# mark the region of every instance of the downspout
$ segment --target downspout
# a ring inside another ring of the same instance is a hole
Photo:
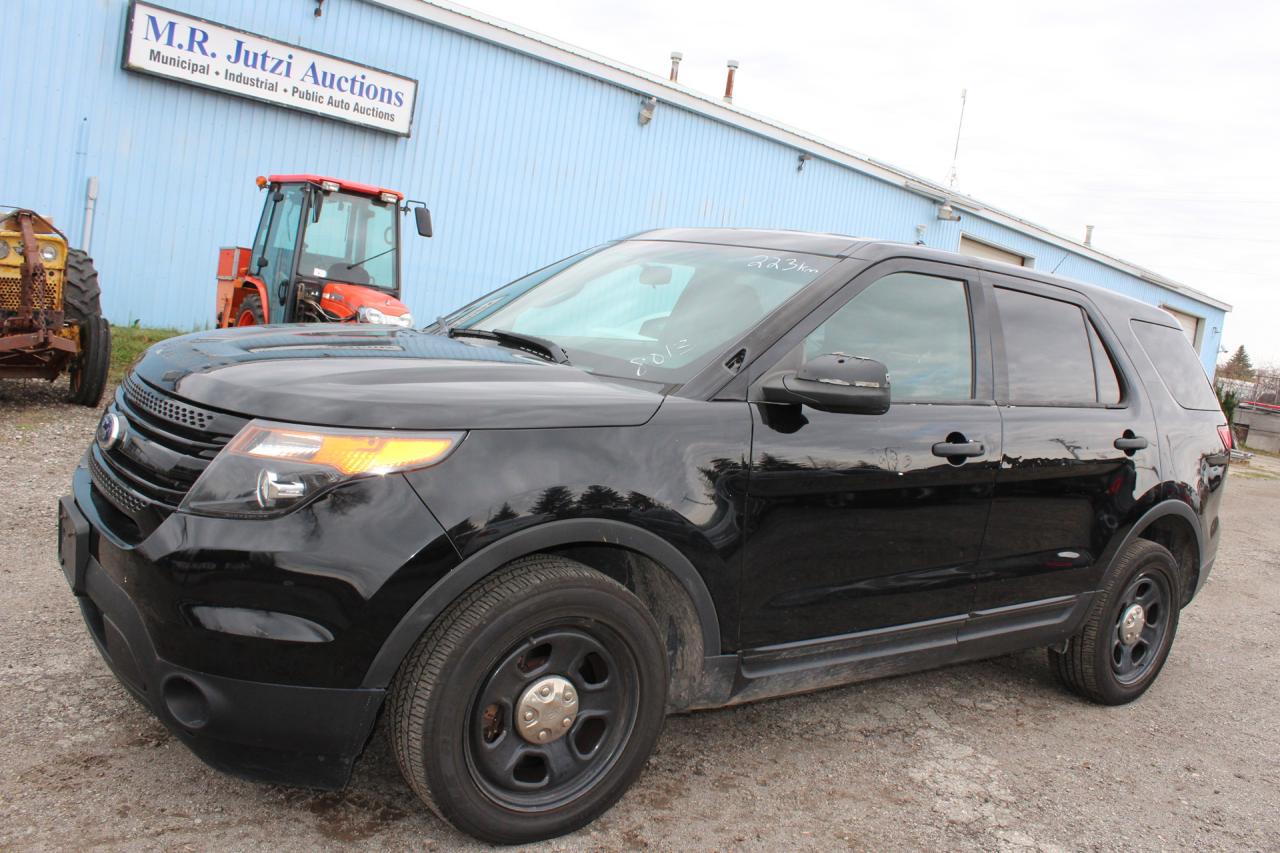
[[[91,243],[94,214],[99,191],[99,179],[95,176],[90,176],[87,181],[84,210],[84,216],[82,232],[81,248],[87,254],[91,254]]]

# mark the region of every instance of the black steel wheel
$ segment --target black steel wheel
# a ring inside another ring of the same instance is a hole
[[[515,811],[556,808],[571,801],[615,764],[637,719],[638,665],[626,641],[607,628],[581,622],[559,625],[527,637],[499,661],[482,686],[471,709],[467,746],[468,763],[478,785],[495,801]]]
[[[1140,574],[1131,580],[1120,597],[1120,604],[1111,638],[1112,669],[1121,684],[1131,684],[1141,679],[1156,661],[1156,651],[1163,647],[1163,641],[1171,617],[1170,592],[1165,578],[1158,572]]]
[[[1138,698],[1154,683],[1168,656],[1178,624],[1182,574],[1172,553],[1157,543],[1139,539],[1129,545],[1118,555],[1104,576],[1102,586],[1081,629],[1068,642],[1064,651],[1049,650],[1050,664],[1061,681],[1073,691],[1101,704],[1122,704]]]
[[[468,591],[440,616],[407,657],[393,685],[389,711],[394,749],[405,779],[427,805],[462,830],[492,843],[523,843],[550,838],[584,826],[615,803],[639,775],[659,735],[665,714],[667,679],[666,655],[652,616],[635,596],[615,581],[574,561],[550,555],[521,559]]]

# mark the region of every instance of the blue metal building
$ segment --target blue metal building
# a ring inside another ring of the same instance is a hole
[[[105,311],[113,322],[197,329],[212,324],[217,247],[249,242],[262,204],[253,177],[264,173],[317,172],[390,187],[428,201],[436,220],[436,236],[428,241],[406,236],[404,298],[418,318],[430,318],[531,269],[604,240],[653,227],[702,225],[810,229],[906,241],[996,256],[1105,286],[1172,310],[1187,328],[1208,371],[1214,365],[1228,304],[926,181],[684,87],[458,7],[421,0],[342,0],[251,3],[240,0],[165,0],[180,12],[417,80],[411,134],[405,137],[125,70],[121,64],[128,0],[69,0],[56,6],[31,0],[6,5],[5,31],[41,37],[11,39],[11,67],[40,69],[40,84],[7,87],[8,139],[0,139],[0,203],[30,206],[51,214],[75,244],[83,244],[89,179],[98,185],[90,248],[103,280]],[[638,121],[644,100],[657,99],[651,122]],[[938,217],[945,202],[959,215],[958,222]]]

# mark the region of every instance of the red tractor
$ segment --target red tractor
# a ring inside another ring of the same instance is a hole
[[[400,215],[413,207],[418,234],[429,237],[432,232],[429,210],[420,202],[407,202],[399,191],[316,175],[300,174],[257,177],[258,186],[268,192],[252,248],[224,247],[219,251],[216,319],[219,327],[301,322],[360,322],[412,326],[414,319],[400,299]]]

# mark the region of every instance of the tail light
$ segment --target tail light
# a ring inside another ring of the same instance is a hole
[[[1229,425],[1219,425],[1217,428],[1218,433],[1225,450],[1229,451],[1234,448],[1234,439]]]

